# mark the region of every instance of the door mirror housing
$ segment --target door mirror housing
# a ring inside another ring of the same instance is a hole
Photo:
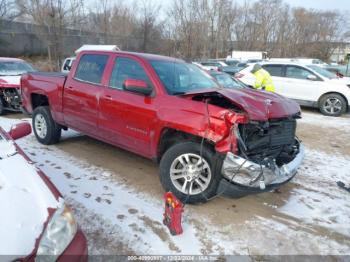
[[[142,94],[147,96],[151,95],[152,91],[152,88],[148,85],[146,81],[142,80],[132,79],[126,79],[123,84],[124,89],[128,91],[137,93]]]
[[[317,79],[318,78],[314,75],[311,74],[307,76],[307,79],[312,81],[316,81]]]
[[[31,126],[28,122],[24,122],[15,125],[11,127],[11,129],[9,133],[10,137],[14,140],[16,140],[26,136],[30,134],[32,130],[31,127]]]

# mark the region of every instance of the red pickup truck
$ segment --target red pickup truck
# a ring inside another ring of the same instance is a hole
[[[37,140],[44,144],[53,144],[59,141],[62,129],[71,128],[87,135],[160,162],[160,180],[165,190],[174,192],[179,198],[190,203],[204,202],[220,194],[239,197],[247,194],[268,191],[288,181],[294,176],[304,157],[304,147],[296,137],[296,119],[300,118],[300,107],[293,101],[276,94],[244,88],[234,89],[223,89],[205,72],[195,66],[178,59],[156,55],[126,52],[85,51],[80,53],[68,75],[53,73],[28,73],[21,78],[21,90],[23,109],[32,115],[33,127]]]

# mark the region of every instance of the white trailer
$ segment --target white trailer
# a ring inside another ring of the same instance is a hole
[[[226,60],[240,60],[240,61],[252,59],[266,59],[267,57],[267,52],[259,51],[239,51],[235,50],[233,51],[232,51],[231,55],[227,56]]]

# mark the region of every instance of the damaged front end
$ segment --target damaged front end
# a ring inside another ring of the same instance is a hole
[[[249,194],[262,192],[271,190],[289,181],[296,173],[304,157],[304,147],[295,135],[296,127],[296,120],[299,116],[297,115],[289,118],[259,122],[260,121],[252,121],[248,123],[233,126],[233,131],[237,141],[237,147],[238,149],[236,153],[228,152],[224,158],[221,170],[223,177],[218,188],[218,194],[223,194],[233,197],[240,197]]]

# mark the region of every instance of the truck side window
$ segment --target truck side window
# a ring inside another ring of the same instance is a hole
[[[108,55],[104,55],[86,54],[81,57],[79,63],[75,76],[76,79],[92,83],[100,84],[105,67],[108,59]]]
[[[123,90],[123,84],[126,79],[142,80],[147,82],[150,86],[151,84],[147,75],[142,66],[136,61],[132,59],[128,58],[122,58],[117,58],[114,65],[110,80],[109,85],[111,88]]]

